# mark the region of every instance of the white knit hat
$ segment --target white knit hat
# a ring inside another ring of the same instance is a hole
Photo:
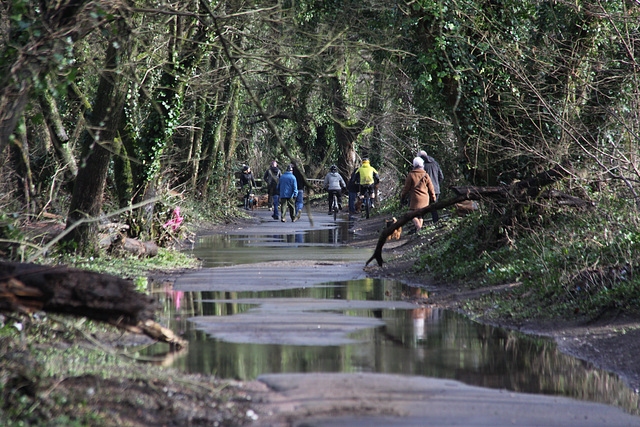
[[[417,157],[413,159],[413,167],[416,168],[424,168],[424,162],[422,158],[418,157]]]

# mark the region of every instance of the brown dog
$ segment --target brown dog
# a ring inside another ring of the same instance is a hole
[[[250,193],[248,203],[250,207],[251,210],[255,210],[258,204],[258,197],[255,195]]]
[[[402,227],[399,227],[392,232],[392,234],[387,237],[387,240],[391,240],[395,239],[396,240],[400,238],[402,230]],[[385,223],[387,228],[389,228],[393,226],[397,221],[395,217],[394,217],[390,220],[386,220]]]
[[[356,213],[360,213],[361,212],[362,204],[362,199],[359,197],[357,197],[354,204]]]

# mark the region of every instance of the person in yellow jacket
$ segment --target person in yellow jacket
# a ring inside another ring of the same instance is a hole
[[[379,175],[376,169],[371,166],[368,158],[364,158],[362,162],[362,166],[356,170],[356,182],[360,187],[360,194],[364,194],[368,187],[373,198],[375,193],[375,187],[379,182]]]

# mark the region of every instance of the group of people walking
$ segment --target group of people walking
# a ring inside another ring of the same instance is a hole
[[[298,168],[293,164],[289,164],[284,173],[280,169],[276,161],[272,161],[270,167],[264,172],[263,181],[266,185],[268,194],[268,207],[273,210],[272,218],[286,223],[286,213],[288,212],[293,223],[300,218],[303,205],[304,180]],[[248,200],[252,189],[256,187],[255,180],[249,166],[244,165],[239,181],[242,188],[248,186],[246,193],[243,197],[245,201],[244,206],[246,210],[248,207]],[[282,210],[282,216],[279,215]]]
[[[273,210],[272,218],[284,222],[288,213],[292,223],[300,218],[303,206],[304,186],[304,178],[295,164],[288,164],[284,173],[280,170],[276,161],[272,161],[270,166],[265,172],[263,179],[267,187],[269,208]],[[412,162],[413,169],[408,174],[400,194],[400,199],[413,211],[421,209],[437,201],[440,194],[440,183],[444,178],[443,173],[437,161],[421,149]],[[335,194],[338,202],[338,209],[342,211],[342,192],[346,189],[349,196],[349,214],[356,214],[356,201],[358,193],[363,194],[367,191],[375,195],[375,187],[380,181],[379,175],[376,169],[372,167],[368,158],[364,158],[360,167],[354,170],[347,184],[335,165],[331,166],[329,172],[325,177],[323,187],[328,192],[329,214],[332,214],[331,205]],[[240,177],[240,183],[241,187],[248,185],[249,189],[245,197],[245,208],[248,208],[249,193],[256,185],[250,167],[245,164]],[[415,232],[421,230],[423,223],[423,217],[414,217]],[[432,219],[435,224],[439,219],[438,213],[435,209],[432,213]]]

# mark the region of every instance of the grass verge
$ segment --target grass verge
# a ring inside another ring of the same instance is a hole
[[[447,224],[446,237],[435,240],[421,253],[415,268],[419,271],[425,271],[442,281],[464,282],[470,287],[491,287],[503,284],[512,284],[503,292],[489,294],[469,304],[472,311],[485,313],[488,318],[511,318],[518,320],[529,318],[574,318],[578,316],[594,319],[607,314],[636,313],[640,311],[640,283],[637,254],[640,250],[640,230],[633,215],[620,203],[600,204],[598,209],[578,211],[569,209],[559,209],[542,217],[540,213],[508,230],[501,230],[499,220],[488,215],[475,214],[462,219],[454,219]],[[486,239],[495,229],[508,236],[508,244],[497,245]]]

